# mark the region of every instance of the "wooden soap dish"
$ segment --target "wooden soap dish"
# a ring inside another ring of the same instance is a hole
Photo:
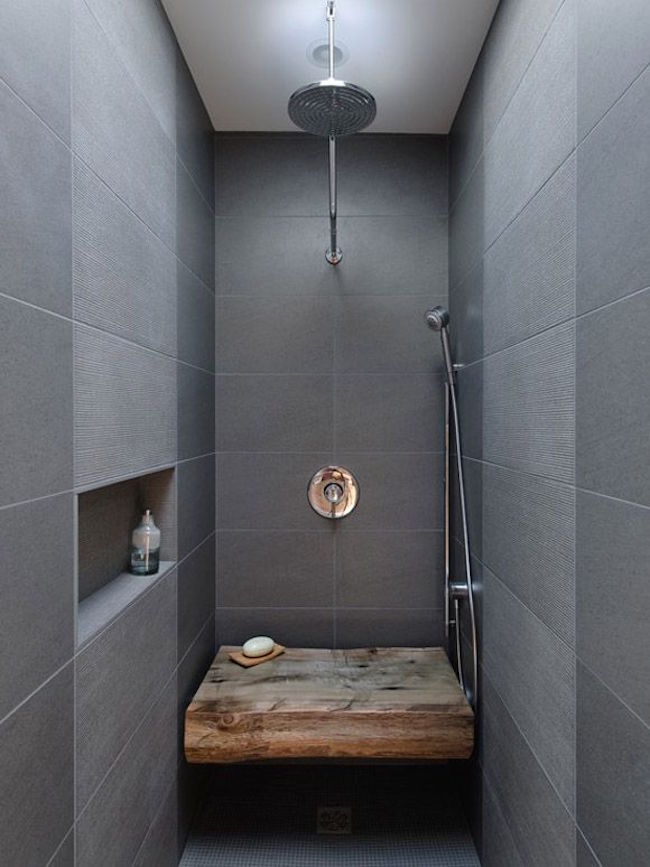
[[[271,660],[284,653],[285,647],[275,643],[273,650],[269,653],[260,657],[248,657],[244,655],[242,651],[229,652],[228,656],[231,661],[237,663],[243,667],[248,668]]]

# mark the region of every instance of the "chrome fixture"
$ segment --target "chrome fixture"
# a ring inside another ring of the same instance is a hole
[[[344,467],[327,466],[318,470],[312,477],[309,483],[307,492],[310,505],[320,516],[332,519],[338,519],[346,516],[356,507],[359,497],[359,485],[353,474]]]
[[[458,408],[455,379],[455,371],[457,366],[453,364],[448,336],[449,314],[444,308],[437,306],[425,312],[425,321],[435,331],[440,333],[443,357],[446,374],[445,401],[444,524],[445,608],[445,630],[449,650],[450,638],[450,626],[454,627],[456,656],[460,683],[473,706],[477,707],[478,695],[478,642],[467,513]],[[453,428],[458,486],[463,539],[465,574],[465,580],[452,579],[450,572],[451,524],[450,505],[451,492],[450,487],[450,428]],[[463,664],[461,644],[460,605],[464,600],[468,607],[472,640],[473,674],[471,691],[467,687]],[[450,609],[453,605],[453,620],[450,614]]]
[[[376,103],[374,97],[362,87],[335,78],[335,44],[334,40],[335,0],[326,0],[326,19],[328,27],[328,59],[329,75],[327,79],[301,87],[292,94],[288,103],[288,113],[294,124],[308,133],[329,138],[329,199],[330,245],[326,252],[327,261],[334,266],[341,261],[342,252],[337,243],[336,138],[358,132],[371,124],[376,115]]]

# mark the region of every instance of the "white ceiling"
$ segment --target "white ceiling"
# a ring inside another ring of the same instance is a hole
[[[349,51],[349,59],[337,69],[337,76],[370,90],[377,100],[377,116],[369,132],[426,133],[447,133],[499,0],[336,0],[336,35]],[[326,39],[325,0],[162,0],[216,130],[257,131],[295,130],[286,113],[289,95],[303,84],[326,77],[327,71],[307,61],[307,47],[317,39]]]

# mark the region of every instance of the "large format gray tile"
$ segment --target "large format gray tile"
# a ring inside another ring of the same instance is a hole
[[[575,646],[575,569],[576,559],[575,492],[572,488],[534,476],[485,465],[483,471],[483,558],[485,563],[522,602],[553,631],[571,646]]]
[[[94,641],[82,650],[76,661],[76,731],[77,813],[81,812],[91,796],[141,721],[151,703],[173,672],[176,661],[176,572],[172,571],[129,609]]]
[[[328,220],[324,218],[279,217],[269,218],[244,217],[215,219],[216,247],[219,252],[216,265],[217,291],[223,294],[250,294],[271,296],[293,294],[319,295],[354,294],[390,295],[425,293],[434,285],[436,294],[445,295],[447,290],[447,221],[445,217],[368,216],[364,217],[340,217],[338,227],[338,242],[343,251],[343,260],[335,268],[326,261],[324,254],[329,242]]]
[[[483,665],[491,681],[530,747],[569,810],[573,813],[575,794],[575,658],[573,652],[539,620],[488,570],[483,571]]]
[[[650,219],[650,170],[647,159],[647,142],[650,135],[650,70],[647,70],[635,83],[578,149],[578,224],[577,307],[579,313],[588,311],[650,285],[650,239],[646,228]]]
[[[336,545],[336,604],[340,607],[396,607],[442,609],[444,585],[443,568],[443,538],[440,532],[395,532],[371,531],[337,535]]]
[[[139,347],[85,325],[75,325],[74,365],[75,387],[75,484],[85,485],[169,464],[176,459],[176,362],[172,359]]]
[[[176,723],[175,678],[166,687],[103,782],[100,788],[77,822],[77,844],[76,855],[78,867],[114,867],[119,864],[132,864],[166,793],[173,780],[177,763],[176,750]]]
[[[217,371],[224,373],[327,373],[332,371],[334,347],[334,299],[327,297],[302,297],[296,295],[269,299],[268,297],[222,297],[217,300],[216,347]]]
[[[179,661],[186,652],[209,616],[214,612],[215,602],[215,574],[216,568],[215,553],[215,538],[214,534],[209,537],[183,561],[178,566],[177,595],[178,602],[177,615],[177,654]]]
[[[383,374],[379,375],[341,375],[336,378],[334,416],[336,448],[359,451],[428,451],[442,448],[444,417],[444,387],[442,379],[429,374]]]
[[[237,531],[233,532],[221,531],[218,538],[219,561],[217,575],[217,598],[219,606],[232,607],[330,607],[334,600],[334,549],[331,534],[294,531]]]
[[[161,127],[154,113],[115,52],[113,46],[83,0],[73,0],[73,107],[72,138],[74,150],[145,223],[173,250],[175,240],[175,181],[174,146]]]
[[[332,449],[333,387],[331,376],[300,375],[236,375],[217,377],[217,451],[313,451]]]
[[[177,366],[178,423],[178,455],[180,460],[196,457],[214,451],[215,439],[215,378],[213,374],[179,362]]]
[[[176,268],[177,292],[177,349],[179,359],[207,370],[214,371],[215,367],[215,300],[213,292],[204,284],[181,262],[177,259]]]
[[[69,322],[8,299],[0,298],[0,407],[0,448],[3,458],[0,474],[0,504],[23,501],[35,497],[70,489],[72,485],[72,328]]]
[[[0,214],[0,291],[61,314],[69,316],[72,308],[71,275],[71,172],[69,151],[0,80],[0,113],[3,118],[3,134],[0,140],[0,186],[3,204]],[[33,10],[13,11],[17,4],[8,4],[0,13],[27,17],[38,17]],[[0,57],[5,57],[5,30],[0,26],[3,47]]]
[[[178,558],[182,559],[207,537],[215,529],[215,455],[207,455],[199,458],[179,463],[177,467],[178,543]]]
[[[136,343],[170,355],[176,355],[176,261],[173,254],[117,197],[98,177],[79,160],[75,158],[73,178],[74,206],[73,231],[73,282],[75,319],[108,331]]]
[[[126,3],[121,0],[85,0],[108,36],[113,48],[152,110],[167,135],[173,143],[175,136],[175,74],[176,42],[162,4],[154,0],[132,3]]]
[[[336,371],[343,373],[441,373],[443,369],[439,337],[426,326],[424,319],[425,310],[437,304],[446,305],[446,295],[428,294],[381,297],[347,297],[340,299],[335,358]]]
[[[177,206],[176,228],[178,257],[210,288],[214,288],[215,274],[215,225],[213,212],[200,193],[194,182],[182,164],[177,160],[176,176]]]
[[[577,844],[576,861],[577,867],[603,867],[596,858],[591,849],[578,828],[577,837]]]
[[[341,450],[335,454],[335,463],[349,468],[358,479],[360,490],[359,502],[354,512],[347,516],[340,531],[393,529],[430,530],[441,529],[443,520],[442,511],[443,488],[442,477],[442,454],[434,453],[407,454],[403,453],[387,453],[381,454],[345,452]]]
[[[253,635],[269,635],[280,644],[298,647],[333,647],[333,610],[329,608],[217,608],[217,644],[240,645]]]
[[[575,325],[570,322],[555,327],[522,343],[486,358],[484,364],[483,393],[484,459],[518,470],[546,476],[570,483],[574,477],[575,403]]]
[[[484,157],[480,158],[470,177],[467,184],[450,209],[449,220],[449,282],[451,287],[455,288],[479,262],[486,247],[485,204],[485,170]]]
[[[406,647],[441,646],[444,641],[444,614],[442,610],[421,608],[414,609],[400,608],[383,609],[379,608],[358,608],[342,609],[338,608],[335,613],[336,623],[336,646],[344,648],[367,647]]]
[[[483,867],[526,867],[521,859],[509,828],[502,814],[501,809],[489,783],[483,782],[483,791],[482,835],[483,843],[481,855]]]
[[[176,780],[173,780],[166,795],[163,799],[157,814],[154,818],[133,862],[133,867],[177,867],[178,861],[177,853],[178,839],[178,789]]]
[[[487,354],[516,343],[570,318],[575,312],[576,220],[576,174],[575,157],[571,157],[537,194],[485,255],[483,270],[484,349]]]
[[[73,724],[73,671],[71,663],[0,725],[0,833],[3,862],[8,865],[46,864],[57,848],[73,821],[74,785]]]
[[[208,669],[215,655],[215,618],[213,609],[212,614],[193,641],[178,664],[176,672],[178,735],[178,755],[182,756],[183,752],[184,730],[184,718],[185,712]]]
[[[221,529],[280,529],[332,531],[331,522],[319,516],[311,509],[307,497],[307,485],[313,474],[320,468],[332,463],[332,453],[327,451],[318,453],[282,454],[229,453],[218,456],[218,481],[217,492],[218,504],[217,527]]]
[[[561,801],[499,697],[489,679],[484,676],[482,680],[483,686],[481,743],[483,752],[483,768],[525,867],[547,867],[551,864],[570,867],[575,861],[575,827],[572,817]]]
[[[0,77],[67,143],[70,139],[70,29],[71,25],[70,0],[36,0],[30,4],[14,3],[3,4],[0,10]],[[5,129],[12,129],[8,122]]]
[[[577,480],[580,487],[650,506],[650,464],[647,453],[648,431],[650,427],[650,402],[647,398],[647,388],[650,377],[650,289],[620,302],[615,307],[603,309],[578,320],[577,341],[576,402],[577,424],[576,436]]]
[[[54,857],[48,862],[47,867],[74,867],[74,827],[68,833],[62,842]]]
[[[601,864],[640,867],[646,863],[650,844],[650,730],[623,705],[608,689],[583,666],[579,664],[577,700],[578,714],[577,763],[577,820]]]
[[[577,35],[578,57],[578,128],[579,140],[585,136],[646,66],[650,61],[648,46],[650,39],[650,17],[646,0],[629,0],[619,5],[613,5],[606,0],[578,0],[578,28]]]
[[[459,283],[453,286],[449,299],[450,325],[449,329],[452,352],[455,363],[466,365],[480,359],[483,354],[483,324],[484,282],[483,259],[481,258]]]
[[[485,153],[485,223],[487,245],[491,244],[568,156],[575,144],[575,0],[566,0],[545,37],[499,123]]]
[[[484,403],[483,398],[484,362],[478,362],[459,370],[456,377],[456,390],[462,454],[466,457],[481,461],[483,454],[483,423]],[[450,402],[450,418],[453,425],[453,407]],[[453,447],[454,454],[456,450],[454,438]],[[452,427],[451,436],[455,436]]]
[[[73,575],[74,569],[72,496],[63,495],[0,510],[0,572],[3,588],[3,605],[0,609],[0,652],[3,662],[0,672],[0,719],[36,688],[71,657],[74,647],[74,626],[73,619],[74,597]],[[38,545],[25,544],[31,528],[38,527]]]
[[[579,492],[577,498],[577,565],[576,588],[577,618],[577,650],[579,657],[650,726],[650,631],[647,624],[650,611],[650,582],[648,574],[650,559],[650,510],[596,495]]]
[[[214,209],[215,192],[214,185],[214,145],[215,137],[211,122],[181,51],[177,49],[176,82],[176,141],[177,155],[193,178],[204,199]]]

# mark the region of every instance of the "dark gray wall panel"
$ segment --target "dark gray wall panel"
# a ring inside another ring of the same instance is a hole
[[[182,460],[210,453],[214,450],[215,434],[215,378],[213,374],[179,362],[177,366],[178,424],[178,458]]]
[[[462,452],[464,456],[477,460],[481,460],[483,456],[483,415],[484,363],[480,361],[458,371],[456,382],[458,407]],[[450,418],[453,418],[453,409],[450,403]]]
[[[74,650],[73,523],[72,497],[68,494],[0,510],[0,574],[2,578],[3,605],[0,609],[0,652],[3,662],[0,672],[0,719],[35,689],[70,658]],[[30,544],[35,528],[39,544]]]
[[[396,608],[387,609],[375,608],[337,608],[335,614],[335,645],[342,648],[403,646],[407,647],[440,646],[444,641],[444,614],[443,610],[420,608],[416,609]]]
[[[177,618],[178,635],[177,646],[177,655],[180,660],[196,637],[201,628],[214,611],[215,601],[215,537],[213,533],[178,566],[177,597],[178,601]]]
[[[485,867],[526,867],[522,861],[507,823],[504,818],[499,805],[493,793],[489,784],[483,782],[483,823],[484,831],[481,864]]]
[[[250,637],[256,635],[269,635],[280,644],[301,647],[333,647],[333,608],[287,608],[218,608],[216,626],[217,644],[240,645]]]
[[[181,560],[207,537],[215,528],[215,455],[207,455],[196,459],[180,462],[177,467],[178,539],[178,555]]]
[[[74,828],[72,828],[64,839],[52,860],[48,863],[47,867],[72,867],[74,864]]]
[[[176,279],[174,254],[111,191],[105,184],[78,159],[74,163],[73,277],[75,318],[137,343],[170,355],[176,355]]]
[[[215,300],[213,292],[194,275],[184,264],[177,260],[176,265],[177,307],[177,347],[179,359],[207,370],[214,371],[215,363]]]
[[[177,159],[176,172],[177,210],[176,232],[178,257],[210,288],[214,288],[215,272],[214,216],[210,207],[200,193],[192,178],[181,163]]]
[[[480,259],[461,281],[455,284],[449,298],[449,309],[451,317],[450,336],[453,356],[456,363],[467,365],[483,357],[483,311],[484,299],[483,286],[484,282],[483,259]]]
[[[176,364],[173,359],[146,350],[86,326],[75,325],[75,481],[77,485],[89,484],[172,463],[176,458]]]
[[[7,865],[45,864],[54,853],[73,821],[74,787],[73,724],[73,668],[71,663],[0,725],[0,779],[2,783],[0,794],[0,837],[2,841],[2,857]]]
[[[0,407],[0,439],[3,462],[0,478],[0,505],[71,489],[72,483],[72,328],[69,322],[9,299],[0,298]]]
[[[177,154],[183,165],[192,177],[203,197],[213,210],[215,197],[214,180],[214,135],[211,122],[181,52],[177,50],[176,87],[176,138]]]
[[[178,843],[178,794],[176,781],[173,781],[160,807],[158,812],[150,826],[147,834],[141,845],[133,862],[133,867],[177,867],[178,863],[177,851]]]
[[[3,202],[0,214],[0,291],[69,317],[72,308],[71,277],[71,171],[69,150],[0,80],[0,113],[3,118],[3,134],[0,140],[0,182]],[[30,10],[14,11],[15,4],[9,4],[0,15],[39,18]],[[0,55],[3,59],[7,56],[3,30],[0,23],[3,46]],[[30,61],[23,66],[38,62],[30,54]]]
[[[449,285],[454,287],[463,280],[480,259],[485,248],[485,171],[484,158],[481,157],[465,187],[450,209],[449,222]]]

